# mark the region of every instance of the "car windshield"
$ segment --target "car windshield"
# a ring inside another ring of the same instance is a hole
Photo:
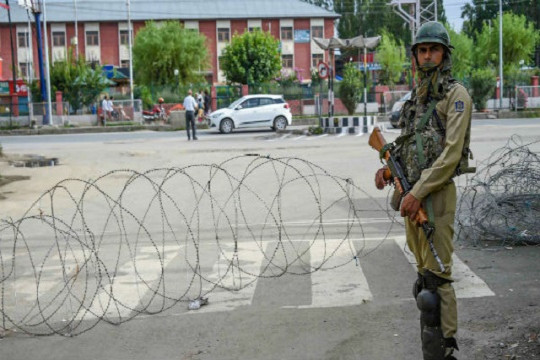
[[[232,103],[228,106],[228,109],[232,109],[236,108],[239,104],[245,100],[245,98],[241,98],[237,100]]]

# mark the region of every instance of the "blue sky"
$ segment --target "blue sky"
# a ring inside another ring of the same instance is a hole
[[[445,9],[447,19],[448,19],[449,23],[453,26],[455,30],[459,32],[462,29],[463,19],[461,19],[461,9],[464,4],[472,2],[469,0],[443,0],[443,5]]]

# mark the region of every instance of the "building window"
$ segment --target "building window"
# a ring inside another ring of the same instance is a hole
[[[222,66],[223,56],[219,56],[218,59],[218,70],[222,70]]]
[[[293,55],[282,55],[282,67],[285,68],[293,68]]]
[[[259,27],[249,27],[248,30],[250,32],[254,32],[252,31],[259,30],[260,32],[261,28]]]
[[[320,62],[323,62],[324,56],[323,54],[313,54],[312,57],[312,67],[317,68],[317,67]]]
[[[98,31],[87,31],[86,34],[86,45],[89,46],[99,46],[99,35]]]
[[[324,37],[323,30],[323,26],[312,26],[311,28],[312,38],[316,37],[317,38],[322,38]]]
[[[292,40],[293,38],[293,32],[292,27],[281,27],[281,40]]]
[[[120,65],[120,67],[125,68],[129,68],[129,60],[121,60]]]
[[[53,41],[53,46],[56,47],[64,47],[65,45],[65,33],[63,32],[54,32],[52,33]]]
[[[129,34],[128,30],[121,30],[119,31],[120,39],[120,45],[123,45],[128,46],[129,44]]]
[[[19,63],[19,67],[20,75],[25,78],[29,77],[28,76],[29,64],[24,62],[25,63]]]
[[[229,42],[230,38],[230,32],[229,28],[219,28],[217,29],[218,33],[218,41],[221,42]]]
[[[21,48],[27,48],[29,44],[29,40],[28,33],[26,32],[18,32],[17,36],[18,38],[18,47]]]

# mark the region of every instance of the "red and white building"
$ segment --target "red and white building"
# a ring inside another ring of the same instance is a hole
[[[339,18],[339,14],[299,0],[199,0],[193,1],[149,0],[131,0],[129,14],[135,35],[150,20],[156,21],[177,20],[187,28],[196,30],[207,38],[211,69],[200,69],[206,72],[208,81],[215,84],[227,81],[220,70],[220,55],[235,33],[241,33],[258,28],[271,33],[275,38],[280,40],[283,67],[303,69],[308,77],[310,68],[315,67],[319,61],[327,61],[329,56],[314,43],[313,37],[334,37],[334,22]],[[128,24],[128,8],[126,0],[47,0],[42,18],[46,18],[49,55],[52,62],[65,59],[69,47],[72,43],[87,61],[122,68],[129,67]],[[7,9],[0,9],[0,79],[12,80],[12,61],[17,64],[18,78],[27,78],[31,66],[34,72],[34,78],[38,78],[38,56],[34,16],[12,0],[11,10],[14,56],[12,57]]]

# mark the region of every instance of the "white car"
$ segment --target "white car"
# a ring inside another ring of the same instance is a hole
[[[398,126],[399,118],[401,110],[401,109],[407,100],[409,100],[411,96],[411,92],[409,90],[404,96],[394,103],[389,118],[391,125],[395,128],[399,127]]]
[[[210,127],[216,127],[222,133],[231,133],[234,129],[260,127],[269,127],[275,130],[284,130],[287,126],[291,125],[292,117],[289,107],[281,95],[248,95],[237,100],[227,107],[217,110],[210,115]]]

